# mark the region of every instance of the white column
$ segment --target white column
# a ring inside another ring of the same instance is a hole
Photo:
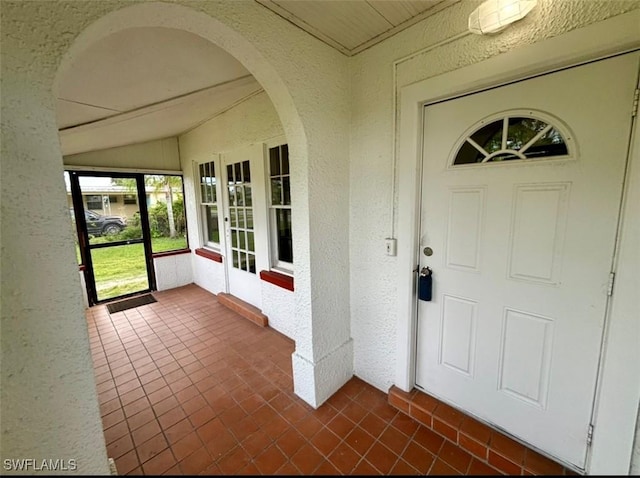
[[[61,460],[59,465],[82,475],[110,474],[99,410],[82,297],[63,176],[62,160],[57,137],[54,102],[50,89],[53,74],[45,69],[56,64],[55,58],[47,57],[48,40],[35,34],[27,35],[21,21],[3,23],[3,52],[11,52],[3,56],[2,113],[2,173],[0,190],[2,211],[1,292],[1,409],[2,459],[5,472],[7,459]],[[3,15],[11,16],[11,8],[3,7]]]

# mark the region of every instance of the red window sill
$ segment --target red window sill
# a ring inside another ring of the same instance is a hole
[[[260,272],[260,278],[265,281],[273,284],[282,288],[292,291],[294,291],[294,278],[290,276],[273,271],[268,271],[264,270]]]
[[[205,258],[221,263],[223,262],[223,256],[220,254],[210,250],[202,248],[200,248],[195,250],[196,254]]]
[[[181,249],[179,250],[165,251],[151,254],[153,258],[158,258],[182,254],[187,254],[191,252],[191,250],[189,249]]]

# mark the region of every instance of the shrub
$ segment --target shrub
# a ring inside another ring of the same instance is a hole
[[[158,202],[148,209],[151,233],[152,237],[170,237],[170,230],[166,203],[162,202]],[[184,235],[185,228],[184,207],[183,199],[181,197],[173,201],[173,211],[175,230],[177,236]]]
[[[123,240],[138,239],[142,237],[142,229],[140,225],[127,225],[127,227],[120,232],[120,233],[116,235],[116,240]]]

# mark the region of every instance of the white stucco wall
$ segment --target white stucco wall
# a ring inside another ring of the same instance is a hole
[[[2,2],[2,183],[1,194],[2,216],[2,392],[2,458],[44,458],[77,459],[79,474],[109,474],[90,357],[81,291],[70,230],[58,226],[68,220],[62,161],[55,119],[55,78],[64,76],[72,58],[94,42],[115,31],[140,26],[157,26],[183,29],[207,38],[236,56],[265,87],[277,109],[290,145],[294,204],[294,254],[296,258],[296,358],[303,363],[296,373],[296,391],[312,405],[319,405],[352,375],[349,310],[348,249],[348,168],[350,96],[347,58],[252,1],[218,2],[48,1]]]
[[[295,340],[295,309],[294,292],[285,289],[265,281],[262,281],[262,311],[268,318],[269,326],[288,337]]]
[[[212,293],[215,294],[226,291],[226,283],[224,265],[222,264],[207,258],[192,254],[193,282],[199,286]]]
[[[142,143],[64,156],[63,161],[66,166],[78,166],[117,169],[130,169],[146,171],[154,170],[181,171],[181,166],[177,138],[173,137]]]
[[[2,115],[1,240],[1,355],[1,459],[47,459],[76,460],[79,474],[109,474],[109,470],[89,347],[89,341],[71,228],[59,226],[68,224],[68,209],[56,128],[55,104],[51,89],[58,59],[64,48],[57,36],[64,36],[61,31],[26,27],[32,23],[46,22],[47,9],[43,7],[40,12],[28,12],[11,4],[2,3],[2,90],[1,99]]]
[[[189,284],[193,282],[192,262],[191,254],[177,254],[153,258],[155,273],[157,291],[167,290]]]

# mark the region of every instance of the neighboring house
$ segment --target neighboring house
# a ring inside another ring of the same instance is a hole
[[[83,204],[86,209],[105,215],[115,215],[129,218],[133,216],[139,209],[137,205],[137,196],[128,192],[123,188],[114,186],[110,188],[99,187],[91,191],[83,191]],[[67,198],[69,207],[73,208],[73,203],[70,190],[67,190]],[[151,204],[151,195],[147,195],[148,203]]]
[[[125,218],[131,218],[139,209],[137,199],[137,195],[128,188],[124,186],[108,185],[110,186],[92,186],[84,187],[82,191],[83,204],[86,209],[104,215],[110,215],[121,216]],[[163,191],[157,191],[153,188],[147,186],[146,197],[146,204],[150,207],[159,202],[166,202],[166,197]],[[71,189],[67,186],[67,202],[70,209],[73,208]],[[183,192],[175,190],[176,195]]]
[[[68,220],[68,205],[61,181],[63,169],[88,168],[183,175],[190,253],[153,260],[160,290],[193,282],[213,293],[228,292],[262,309],[272,327],[296,341],[292,358],[295,393],[316,408],[354,375],[386,392],[393,386],[409,392],[415,386],[501,429],[577,470],[592,474],[640,472],[638,416],[640,401],[640,258],[640,132],[635,114],[640,56],[640,2],[540,0],[528,18],[491,37],[467,32],[468,16],[480,2],[444,1],[437,10],[396,34],[357,51],[326,44],[255,2],[2,2],[2,458],[41,456],[77,459],[80,473],[108,473],[72,237],[58,224]],[[228,109],[188,129],[142,141],[105,146],[110,134],[97,135],[90,145],[91,120],[74,132],[57,129],[55,106],[75,58],[110,36],[147,28],[194,36],[220,46],[239,61],[256,80]],[[126,193],[104,190],[93,193],[89,205],[125,205]],[[417,300],[427,290],[429,269],[433,272],[431,302]]]

